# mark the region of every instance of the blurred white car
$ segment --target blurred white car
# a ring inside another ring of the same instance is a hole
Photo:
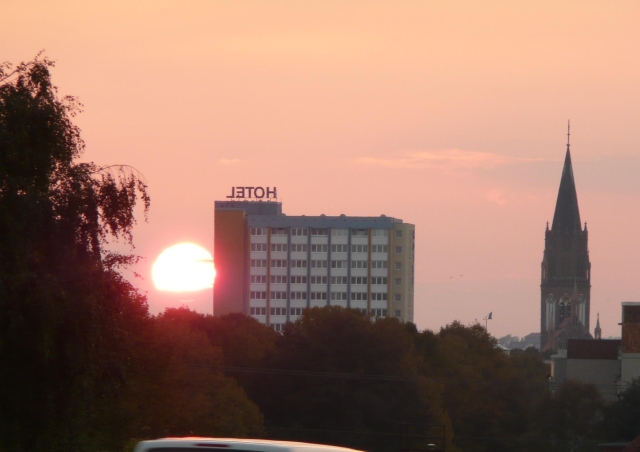
[[[224,451],[245,452],[361,452],[352,449],[334,446],[299,442],[280,441],[257,439],[204,438],[196,437],[188,437],[186,438],[167,438],[140,442],[135,447],[134,452],[179,452],[212,451],[216,450],[220,452]]]

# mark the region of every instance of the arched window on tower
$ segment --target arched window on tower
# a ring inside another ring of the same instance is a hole
[[[564,318],[565,309],[565,305],[563,301],[560,301],[559,306],[559,322],[562,322]]]

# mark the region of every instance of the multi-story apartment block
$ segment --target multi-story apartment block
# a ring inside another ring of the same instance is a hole
[[[395,317],[406,322],[413,322],[415,227],[398,219],[382,215],[378,217],[318,216],[288,216],[282,213],[282,203],[273,201],[259,201],[233,200],[215,202],[214,260],[217,274],[214,286],[214,315],[218,316],[234,312],[246,313],[279,331],[287,321],[295,321],[305,308],[319,306],[340,306],[359,310],[373,317]]]

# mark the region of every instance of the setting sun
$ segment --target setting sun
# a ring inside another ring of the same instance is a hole
[[[164,250],[155,261],[152,268],[152,278],[157,290],[177,292],[186,292],[197,291],[212,287],[215,276],[212,256],[207,250],[197,245],[189,243],[180,243]]]

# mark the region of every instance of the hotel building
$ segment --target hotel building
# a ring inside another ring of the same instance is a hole
[[[319,306],[339,306],[361,310],[373,317],[395,317],[405,322],[413,322],[414,292],[414,270],[415,226],[398,219],[382,215],[378,217],[320,216],[288,216],[282,213],[282,203],[274,201],[229,200],[215,202],[214,239],[214,260],[217,272],[214,287],[214,315],[221,316],[230,313],[244,313],[279,331],[286,322],[297,320],[305,308]]]

